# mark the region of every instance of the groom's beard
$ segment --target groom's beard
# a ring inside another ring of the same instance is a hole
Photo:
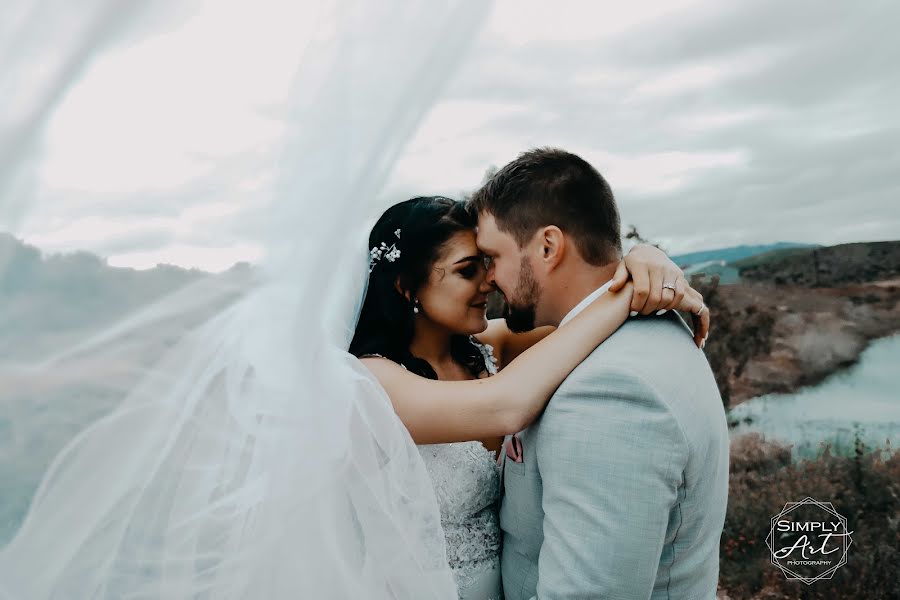
[[[540,287],[536,281],[531,266],[523,256],[521,261],[519,277],[515,291],[512,297],[508,297],[503,315],[508,327],[512,332],[519,333],[530,331],[535,328],[536,312],[536,306],[540,293]]]

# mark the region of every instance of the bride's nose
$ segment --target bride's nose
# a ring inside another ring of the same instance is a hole
[[[491,281],[490,282],[486,276],[481,279],[479,287],[479,292],[484,294],[488,294],[494,290],[494,287]]]

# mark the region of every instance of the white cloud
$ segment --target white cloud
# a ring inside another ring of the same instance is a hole
[[[396,166],[390,187],[416,190],[422,194],[444,194],[456,196],[479,185],[488,166],[507,160],[522,148],[523,140],[518,136],[501,136],[491,130],[497,122],[513,118],[521,118],[535,123],[553,117],[536,111],[527,104],[466,100],[449,100],[437,104],[427,116]]]
[[[206,271],[219,272],[226,270],[238,262],[256,262],[263,258],[264,254],[263,248],[256,244],[246,243],[239,243],[234,245],[219,247],[205,247],[182,244],[174,244],[150,251],[124,253],[110,256],[107,261],[111,266],[141,269],[152,268],[159,264],[175,264],[188,268],[199,268]]]
[[[758,121],[765,118],[771,118],[775,116],[775,110],[760,107],[751,107],[728,111],[700,111],[672,118],[671,122],[674,128],[697,133],[707,132],[711,130],[731,127],[753,121]]]
[[[492,17],[487,26],[486,35],[498,38],[511,45],[521,45],[537,43],[552,43],[595,40],[631,29],[638,25],[699,4],[701,0],[669,0],[661,1],[633,0],[626,2],[615,0],[599,0],[588,2],[577,0],[558,0],[553,2],[510,0],[500,0],[496,4]]]
[[[283,103],[289,81],[289,49],[262,44],[230,44],[219,38],[229,33],[197,19],[173,33],[157,36],[134,46],[100,57],[80,84],[74,88],[51,120],[46,136],[47,155],[39,174],[49,188],[90,189],[97,192],[125,192],[143,188],[172,188],[209,173],[216,159],[276,143],[284,125],[260,112],[272,104]]]
[[[705,170],[738,167],[746,164],[746,156],[740,151],[706,152],[679,152],[675,151],[634,156],[601,155],[590,162],[601,168],[615,190],[643,194],[652,194],[676,190],[690,180],[702,177]]]
[[[634,95],[638,97],[645,96],[669,96],[699,89],[714,84],[729,72],[725,65],[700,64],[702,65],[692,65],[666,72],[658,77],[648,79],[635,88]]]
[[[97,216],[87,216],[66,222],[58,228],[25,236],[25,242],[45,249],[56,250],[72,250],[92,246],[98,239],[108,243],[113,243],[150,232],[164,232],[177,223],[173,219],[157,218],[123,218],[113,219]]]
[[[900,52],[900,37],[879,35],[880,27],[900,15],[900,5],[869,13],[844,4],[825,11],[809,0],[787,6],[773,0],[734,6],[703,0],[644,2],[519,2],[499,1],[470,59],[408,145],[391,178],[387,194],[459,194],[476,186],[489,166],[501,166],[528,147],[553,144],[580,153],[607,176],[618,196],[624,218],[676,250],[692,250],[730,242],[815,241],[897,238],[896,219],[886,218],[897,198],[900,122],[895,109],[900,78],[891,58]],[[110,255],[111,262],[133,266],[170,262],[219,270],[227,260],[250,260],[262,252],[252,231],[268,218],[263,208],[273,183],[285,99],[311,20],[301,18],[303,3],[272,0],[261,7],[243,2],[203,0],[204,13],[183,19],[176,28],[103,56],[68,93],[49,125],[38,189],[40,203],[20,231],[30,241],[54,250],[82,247]]]

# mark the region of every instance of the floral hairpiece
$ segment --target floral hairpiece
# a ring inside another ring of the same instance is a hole
[[[378,261],[383,258],[390,262],[393,262],[399,258],[401,254],[400,250],[396,247],[396,243],[389,246],[383,241],[379,246],[373,247],[370,251],[369,272],[371,273]],[[399,239],[400,237],[401,229],[394,230],[394,235]]]

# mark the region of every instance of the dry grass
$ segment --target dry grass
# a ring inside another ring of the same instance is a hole
[[[720,596],[732,599],[868,599],[887,600],[900,598],[900,452],[867,448],[858,439],[854,450],[847,456],[834,455],[828,448],[815,460],[791,462],[790,448],[766,441],[758,434],[749,434],[733,441],[729,505],[721,543]],[[765,541],[771,517],[790,501],[797,501],[808,496],[832,504],[847,520],[854,541],[848,553],[848,563],[839,569],[831,580],[821,580],[809,585],[789,580],[772,564]]]

